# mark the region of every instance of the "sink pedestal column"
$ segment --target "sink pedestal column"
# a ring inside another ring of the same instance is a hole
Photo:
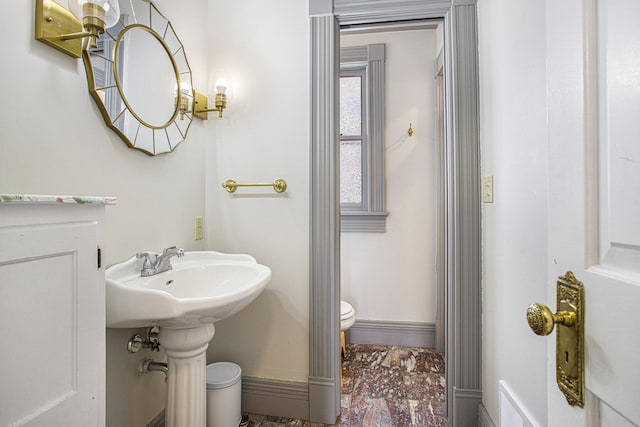
[[[159,341],[166,351],[169,371],[167,380],[168,384],[166,413],[165,418],[167,427],[206,427],[206,351],[215,331],[214,324],[206,324],[191,328],[161,327],[159,333]]]

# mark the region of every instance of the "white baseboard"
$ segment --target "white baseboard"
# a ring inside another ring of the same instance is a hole
[[[356,320],[355,324],[346,333],[348,342],[352,343],[361,344],[396,345],[401,346],[418,347],[435,348],[436,340],[435,323],[419,322],[385,321],[367,320]]]

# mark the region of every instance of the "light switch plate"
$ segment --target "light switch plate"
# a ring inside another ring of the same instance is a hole
[[[204,221],[203,217],[195,217],[195,234],[194,236],[195,240],[202,240],[204,237]]]
[[[494,195],[493,176],[487,176],[482,178],[482,199],[483,203],[494,203]]]

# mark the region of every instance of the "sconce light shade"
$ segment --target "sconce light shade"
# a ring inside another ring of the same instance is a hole
[[[88,18],[101,20],[104,23],[103,28],[109,28],[116,24],[120,17],[119,4],[118,0],[69,0],[68,5],[70,10],[79,20],[84,21]]]
[[[189,83],[182,80],[179,84],[174,87],[174,94],[177,98],[178,96],[178,87],[180,90],[180,94],[183,96],[187,97],[191,97],[193,96],[192,89]]]
[[[225,94],[226,91],[228,87],[226,80],[222,79],[218,79],[215,83],[215,85],[216,93],[221,94]]]
[[[223,112],[227,106],[227,97],[226,92],[228,88],[228,83],[223,79],[218,79],[215,83],[215,108],[209,108],[209,104],[208,97],[202,93],[194,90],[194,116],[204,120],[208,120],[208,112],[218,112],[218,117],[223,118]]]

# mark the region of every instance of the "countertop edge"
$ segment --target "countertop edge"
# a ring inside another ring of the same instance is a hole
[[[24,204],[28,203],[39,204],[50,204],[54,203],[67,204],[90,205],[117,205],[117,198],[110,196],[82,196],[60,195],[40,195],[18,194],[0,194],[0,205],[7,203],[8,204]]]

